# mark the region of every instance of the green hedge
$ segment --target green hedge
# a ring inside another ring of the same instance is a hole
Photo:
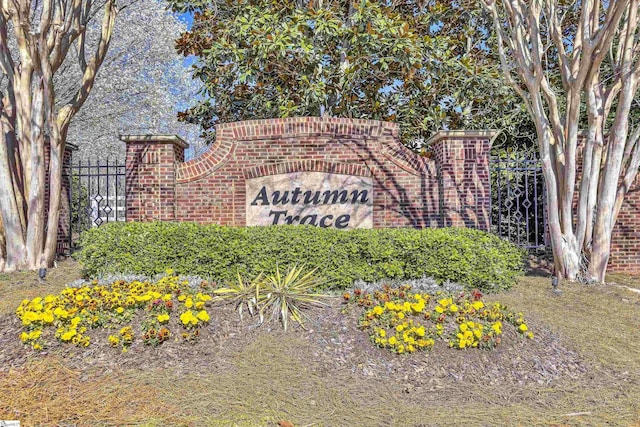
[[[319,273],[328,279],[327,288],[342,289],[350,287],[357,278],[369,282],[389,278],[412,279],[430,276],[439,281],[451,281],[487,291],[505,289],[513,284],[523,265],[523,251],[494,235],[476,230],[459,228],[427,229],[359,229],[347,231],[306,226],[231,227],[185,223],[152,222],[148,223],[113,223],[86,231],[81,238],[81,249],[77,256],[88,276],[110,273],[130,273],[150,275],[162,272],[171,267],[179,274],[209,277],[222,281],[234,280],[237,271],[248,277],[273,270],[277,264],[284,267],[297,263],[311,268],[318,267]]]

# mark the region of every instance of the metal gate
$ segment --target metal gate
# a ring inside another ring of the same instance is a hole
[[[125,165],[112,162],[107,159],[104,163],[87,161],[75,163],[63,171],[63,177],[69,178],[68,197],[70,209],[69,220],[71,231],[69,235],[69,247],[73,249],[80,233],[93,227],[97,227],[106,223],[126,220]]]
[[[546,193],[539,158],[509,155],[509,157],[491,158],[491,228],[493,232],[524,248],[529,249],[545,250],[548,245],[548,240],[546,210]]]

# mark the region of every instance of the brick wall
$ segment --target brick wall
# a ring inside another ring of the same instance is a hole
[[[441,132],[429,141],[433,154],[432,158],[421,157],[400,144],[397,124],[368,120],[312,117],[248,121],[218,125],[216,141],[208,151],[196,159],[183,163],[185,143],[177,137],[163,136],[124,136],[123,140],[127,146],[127,221],[173,220],[241,226],[246,224],[245,180],[253,177],[302,171],[336,173],[371,177],[373,181],[373,227],[418,227],[467,226],[488,230],[490,201],[488,156],[493,132]]]
[[[636,273],[640,273],[640,175],[629,190],[621,208],[613,231],[610,257],[608,271],[613,272]]]

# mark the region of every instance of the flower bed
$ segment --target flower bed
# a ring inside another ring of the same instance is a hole
[[[500,344],[504,326],[508,325],[514,328],[523,336],[530,339],[534,337],[525,322],[523,314],[510,311],[507,307],[500,303],[486,304],[482,299],[482,294],[478,291],[454,293],[438,292],[434,295],[412,291],[411,286],[405,285],[397,288],[386,286],[372,293],[357,289],[352,293],[346,293],[342,296],[347,304],[355,304],[363,310],[360,320],[360,328],[368,332],[371,340],[375,345],[399,354],[428,350],[432,348],[438,340],[448,342],[449,347],[459,349],[474,348],[491,349]]]
[[[209,323],[210,317],[207,307],[212,299],[214,285],[202,280],[197,287],[190,286],[188,282],[180,279],[169,269],[167,275],[154,282],[137,280],[130,281],[118,280],[109,285],[99,285],[96,280],[90,285],[66,288],[60,294],[24,300],[15,312],[23,324],[23,331],[20,336],[21,341],[39,351],[56,341],[86,347],[91,343],[90,330],[100,328],[116,331],[108,337],[109,345],[126,351],[137,338],[147,345],[156,346],[176,335],[188,342],[193,342],[199,337],[201,326]]]
[[[232,303],[242,314],[242,307],[247,306],[252,314],[259,314],[261,324],[264,312],[273,312],[272,319],[282,320],[285,332],[289,316],[301,325],[305,310],[319,302],[324,295],[309,293],[319,279],[313,276],[314,271],[304,273],[302,268],[294,267],[285,274],[278,272],[263,279],[261,275],[247,283],[239,276],[237,283],[221,287],[200,279],[182,279],[169,270],[166,275],[156,280],[116,280],[106,285],[97,281],[76,287],[68,287],[58,294],[23,301],[15,312],[24,326],[19,339],[36,350],[42,350],[57,342],[86,347],[92,343],[91,331],[98,329],[108,330],[109,335],[105,338],[109,346],[126,351],[137,340],[148,346],[158,346],[170,339],[191,343],[198,341],[202,326],[209,323],[211,302]],[[368,333],[372,344],[399,354],[412,353],[431,349],[439,341],[448,342],[449,347],[458,349],[475,348],[491,349],[500,344],[504,327],[513,327],[522,337],[533,338],[533,333],[529,331],[522,314],[513,312],[500,303],[486,304],[479,291],[467,292],[438,292],[414,291],[409,284],[393,288],[386,285],[379,290],[368,292],[357,289],[342,296],[345,302],[362,310],[358,326]]]

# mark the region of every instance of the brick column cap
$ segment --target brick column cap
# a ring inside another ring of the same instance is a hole
[[[120,135],[119,137],[121,141],[125,142],[125,144],[145,143],[162,144],[172,144],[179,147],[185,149],[189,147],[189,144],[182,139],[176,135],[160,134],[147,134],[137,135]]]
[[[65,145],[65,149],[67,150],[74,151],[78,151],[78,145],[72,143],[66,142]]]
[[[495,130],[477,130],[473,131],[463,130],[443,130],[439,131],[425,142],[425,145],[432,145],[445,139],[465,139],[469,138],[480,139],[480,138],[489,140],[492,144],[494,138],[498,135],[499,131]]]

